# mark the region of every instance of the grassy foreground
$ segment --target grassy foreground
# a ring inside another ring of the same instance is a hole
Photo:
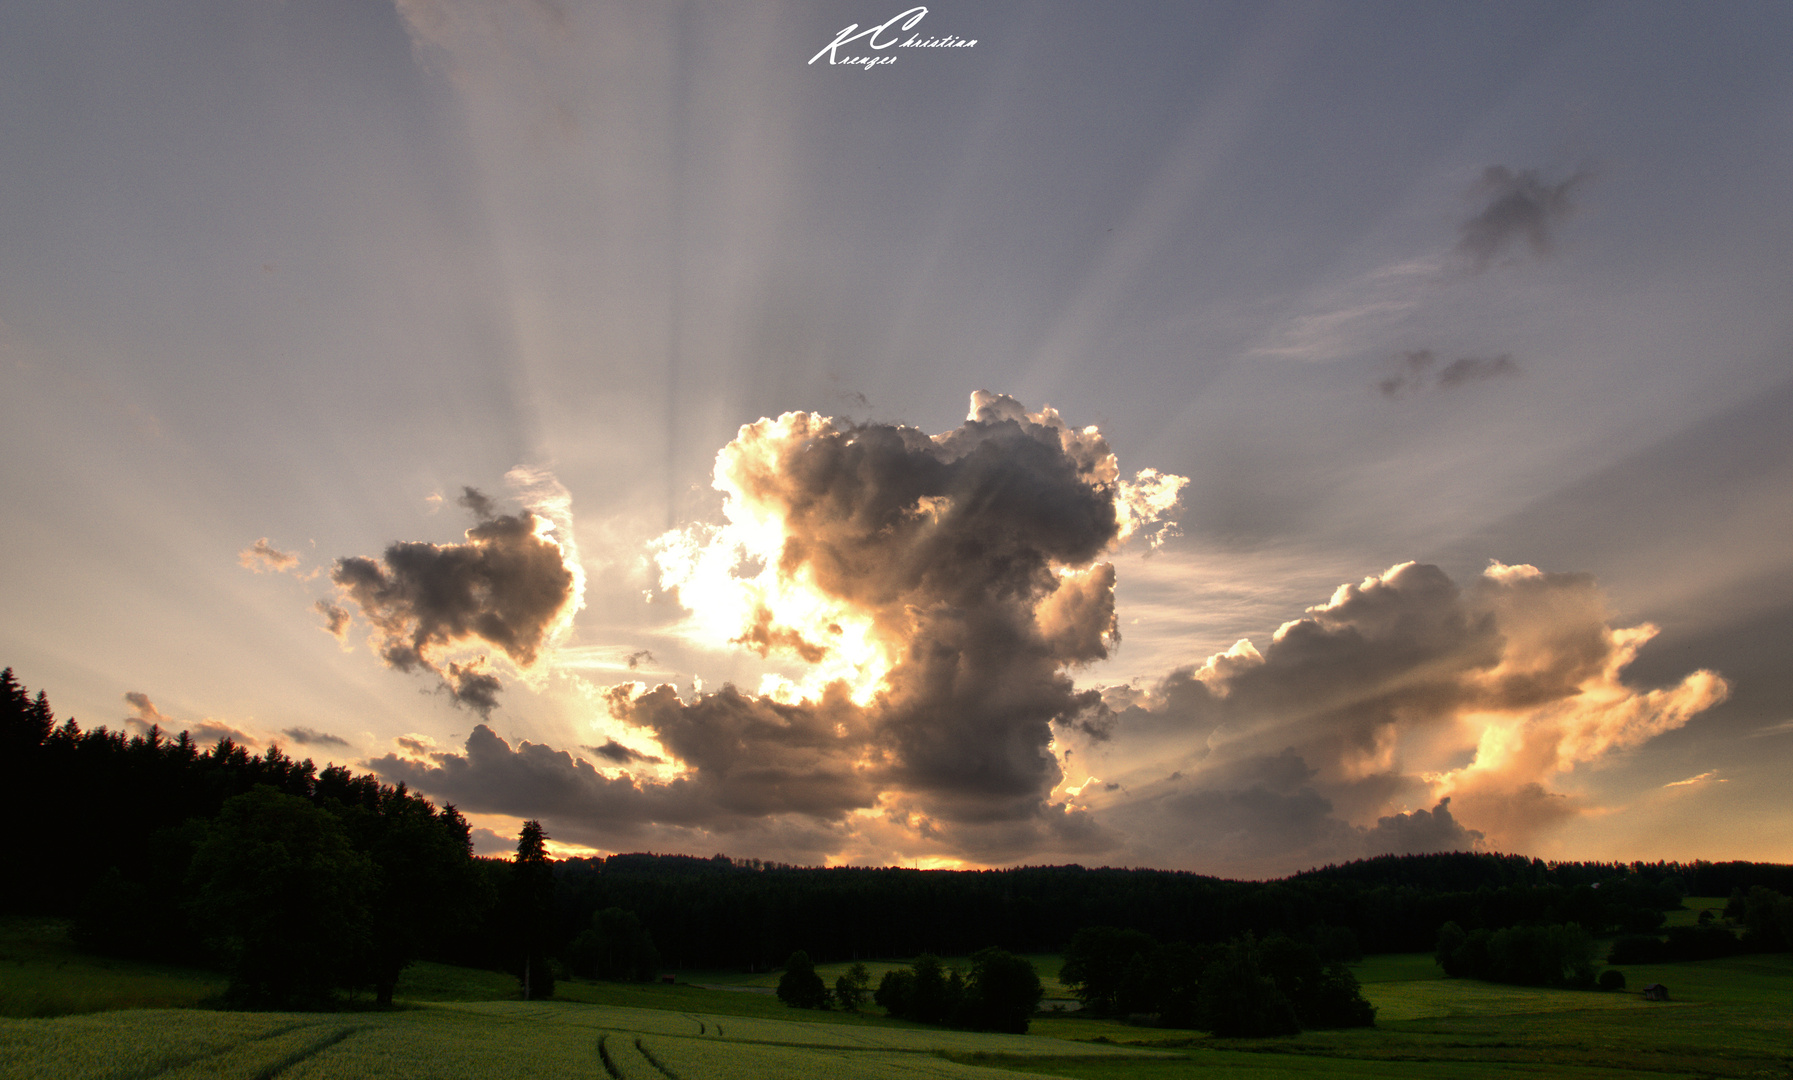
[[[1366,995],[1378,1008],[1378,1028],[1262,1040],[1226,1040],[1067,1015],[1040,1017],[1027,1037],[942,1031],[866,1014],[797,1012],[764,993],[706,989],[697,984],[768,986],[776,977],[699,973],[674,986],[562,982],[552,1003],[516,1002],[514,981],[500,974],[429,964],[414,965],[399,986],[400,1009],[323,1014],[225,1013],[193,1008],[223,988],[215,973],[108,960],[69,946],[64,923],[11,919],[0,923],[0,1016],[0,1068],[0,1079],[78,1077],[142,1080],[317,1078],[589,1077],[694,1080],[805,1076],[987,1080],[1030,1074],[1092,1080],[1273,1080],[1300,1077],[1778,1078],[1793,1080],[1793,955],[1626,967],[1629,993],[1533,989],[1441,978],[1429,955],[1372,957],[1356,967]],[[1668,984],[1673,1001],[1645,1003],[1637,991],[1650,981]],[[1057,971],[1057,957],[1039,957],[1043,971]]]
[[[993,1057],[1001,1062],[1123,1059],[1136,1061],[1162,1056],[1151,1050],[1096,1044],[1068,1044],[1048,1038],[736,1017],[573,1003],[483,1002],[427,1005],[391,1012],[316,1014],[132,1010],[41,1020],[0,1020],[0,1080],[157,1077],[161,1080],[237,1080],[355,1078],[478,1080],[485,1078],[619,1078],[623,1080],[718,1080],[817,1075],[889,1080],[936,1077],[946,1080],[995,1080],[1016,1074],[949,1057]]]

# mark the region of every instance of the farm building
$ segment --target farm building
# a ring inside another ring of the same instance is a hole
[[[1652,983],[1643,988],[1642,995],[1645,1000],[1656,1001],[1669,1001],[1669,995],[1666,987],[1660,983]]]

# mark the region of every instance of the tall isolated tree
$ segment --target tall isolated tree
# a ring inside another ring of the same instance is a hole
[[[525,1000],[552,996],[554,983],[548,957],[548,939],[551,932],[554,897],[553,869],[544,844],[548,838],[538,820],[528,820],[522,827],[512,870],[512,901],[514,925],[523,961],[519,976]]]

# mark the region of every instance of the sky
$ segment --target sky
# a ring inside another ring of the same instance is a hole
[[[0,7],[0,662],[85,728],[183,730],[369,771],[462,809],[484,854],[506,854],[523,820],[541,819],[559,854],[658,851],[819,864],[955,867],[1078,862],[1262,878],[1374,854],[1489,849],[1552,859],[1793,859],[1793,545],[1793,52],[1793,9],[1777,3],[961,3],[224,0],[139,4],[22,0]]]

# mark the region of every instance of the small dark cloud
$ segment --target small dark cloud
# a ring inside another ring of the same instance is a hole
[[[1461,385],[1495,378],[1515,376],[1520,371],[1508,353],[1491,357],[1463,357],[1455,360],[1438,373],[1438,385],[1447,389]]]
[[[1396,373],[1380,381],[1378,385],[1383,395],[1396,398],[1406,392],[1418,390],[1424,383],[1429,370],[1436,360],[1432,350],[1415,350],[1403,353],[1398,357]]]
[[[420,756],[428,756],[434,752],[435,748],[434,744],[420,739],[404,736],[393,739],[394,743],[400,747]]]
[[[337,559],[331,579],[375,629],[381,655],[388,665],[402,671],[426,670],[437,674],[455,702],[487,715],[495,706],[503,683],[478,660],[444,665],[438,658],[442,651],[480,641],[496,647],[521,669],[532,666],[550,636],[576,606],[575,575],[564,552],[536,514],[526,508],[513,515],[495,515],[490,499],[469,487],[458,501],[479,519],[462,544],[404,542],[391,544],[378,561],[360,556]],[[326,603],[317,607],[332,628],[346,627],[347,611]]]
[[[273,547],[267,537],[263,537],[257,540],[254,544],[238,553],[239,564],[258,573],[265,572],[280,572],[292,569],[299,563],[299,557],[295,554],[281,551]]]
[[[463,493],[457,500],[457,504],[469,510],[479,519],[483,521],[491,519],[494,515],[494,505],[491,499],[475,488],[469,486],[463,488]]]
[[[131,691],[122,696],[132,709],[132,714],[123,720],[127,725],[139,731],[146,731],[152,727],[158,727],[165,731],[170,730],[173,722],[155,706],[147,694],[137,691]]]
[[[352,747],[348,741],[336,735],[303,727],[284,728],[281,733],[293,742],[302,745],[336,746],[346,748]]]
[[[487,716],[498,706],[497,695],[502,689],[502,682],[496,677],[482,669],[483,658],[464,664],[451,662],[443,676],[444,685],[455,704],[473,709],[483,717]]]
[[[588,746],[583,748],[589,752],[619,765],[625,765],[634,763],[659,764],[665,762],[663,758],[646,754],[619,743],[613,739],[600,746]]]
[[[344,608],[321,598],[314,604],[313,609],[325,618],[325,630],[340,641],[346,640],[351,622],[351,614]]]
[[[641,663],[653,664],[657,661],[651,651],[643,649],[632,653],[627,657],[627,665],[629,670],[636,670]]]
[[[1120,790],[1122,786],[1119,782],[1109,782],[1104,785],[1104,791],[1111,792]]]
[[[1513,171],[1502,165],[1487,166],[1474,191],[1480,208],[1461,225],[1457,250],[1468,259],[1473,270],[1479,272],[1516,243],[1525,243],[1537,257],[1550,253],[1555,230],[1572,210],[1571,192],[1588,175],[1582,172],[1556,184],[1545,183],[1534,170]]]
[[[222,740],[227,739],[234,743],[242,745],[253,745],[258,741],[239,730],[217,721],[207,719],[187,726],[186,730],[195,742],[202,746],[213,745]]]
[[[1424,809],[1379,818],[1377,825],[1368,830],[1366,836],[1367,854],[1420,854],[1438,852],[1477,850],[1484,838],[1482,832],[1466,828],[1456,821],[1449,810],[1450,798],[1445,796],[1430,812]]]
[[[1395,360],[1395,373],[1378,381],[1377,388],[1388,398],[1397,398],[1431,389],[1445,391],[1471,384],[1500,378],[1517,376],[1521,371],[1509,353],[1486,357],[1466,356],[1454,360],[1434,373],[1437,357],[1431,350],[1414,350],[1400,354]]]
[[[132,691],[124,694],[124,700],[132,707],[132,714],[124,718],[123,722],[127,727],[140,733],[146,733],[152,728],[157,728],[167,735],[183,730],[200,746],[210,746],[225,738],[239,745],[253,745],[258,741],[243,732],[228,725],[211,719],[205,719],[191,725],[178,725],[159,709],[144,692]]]

